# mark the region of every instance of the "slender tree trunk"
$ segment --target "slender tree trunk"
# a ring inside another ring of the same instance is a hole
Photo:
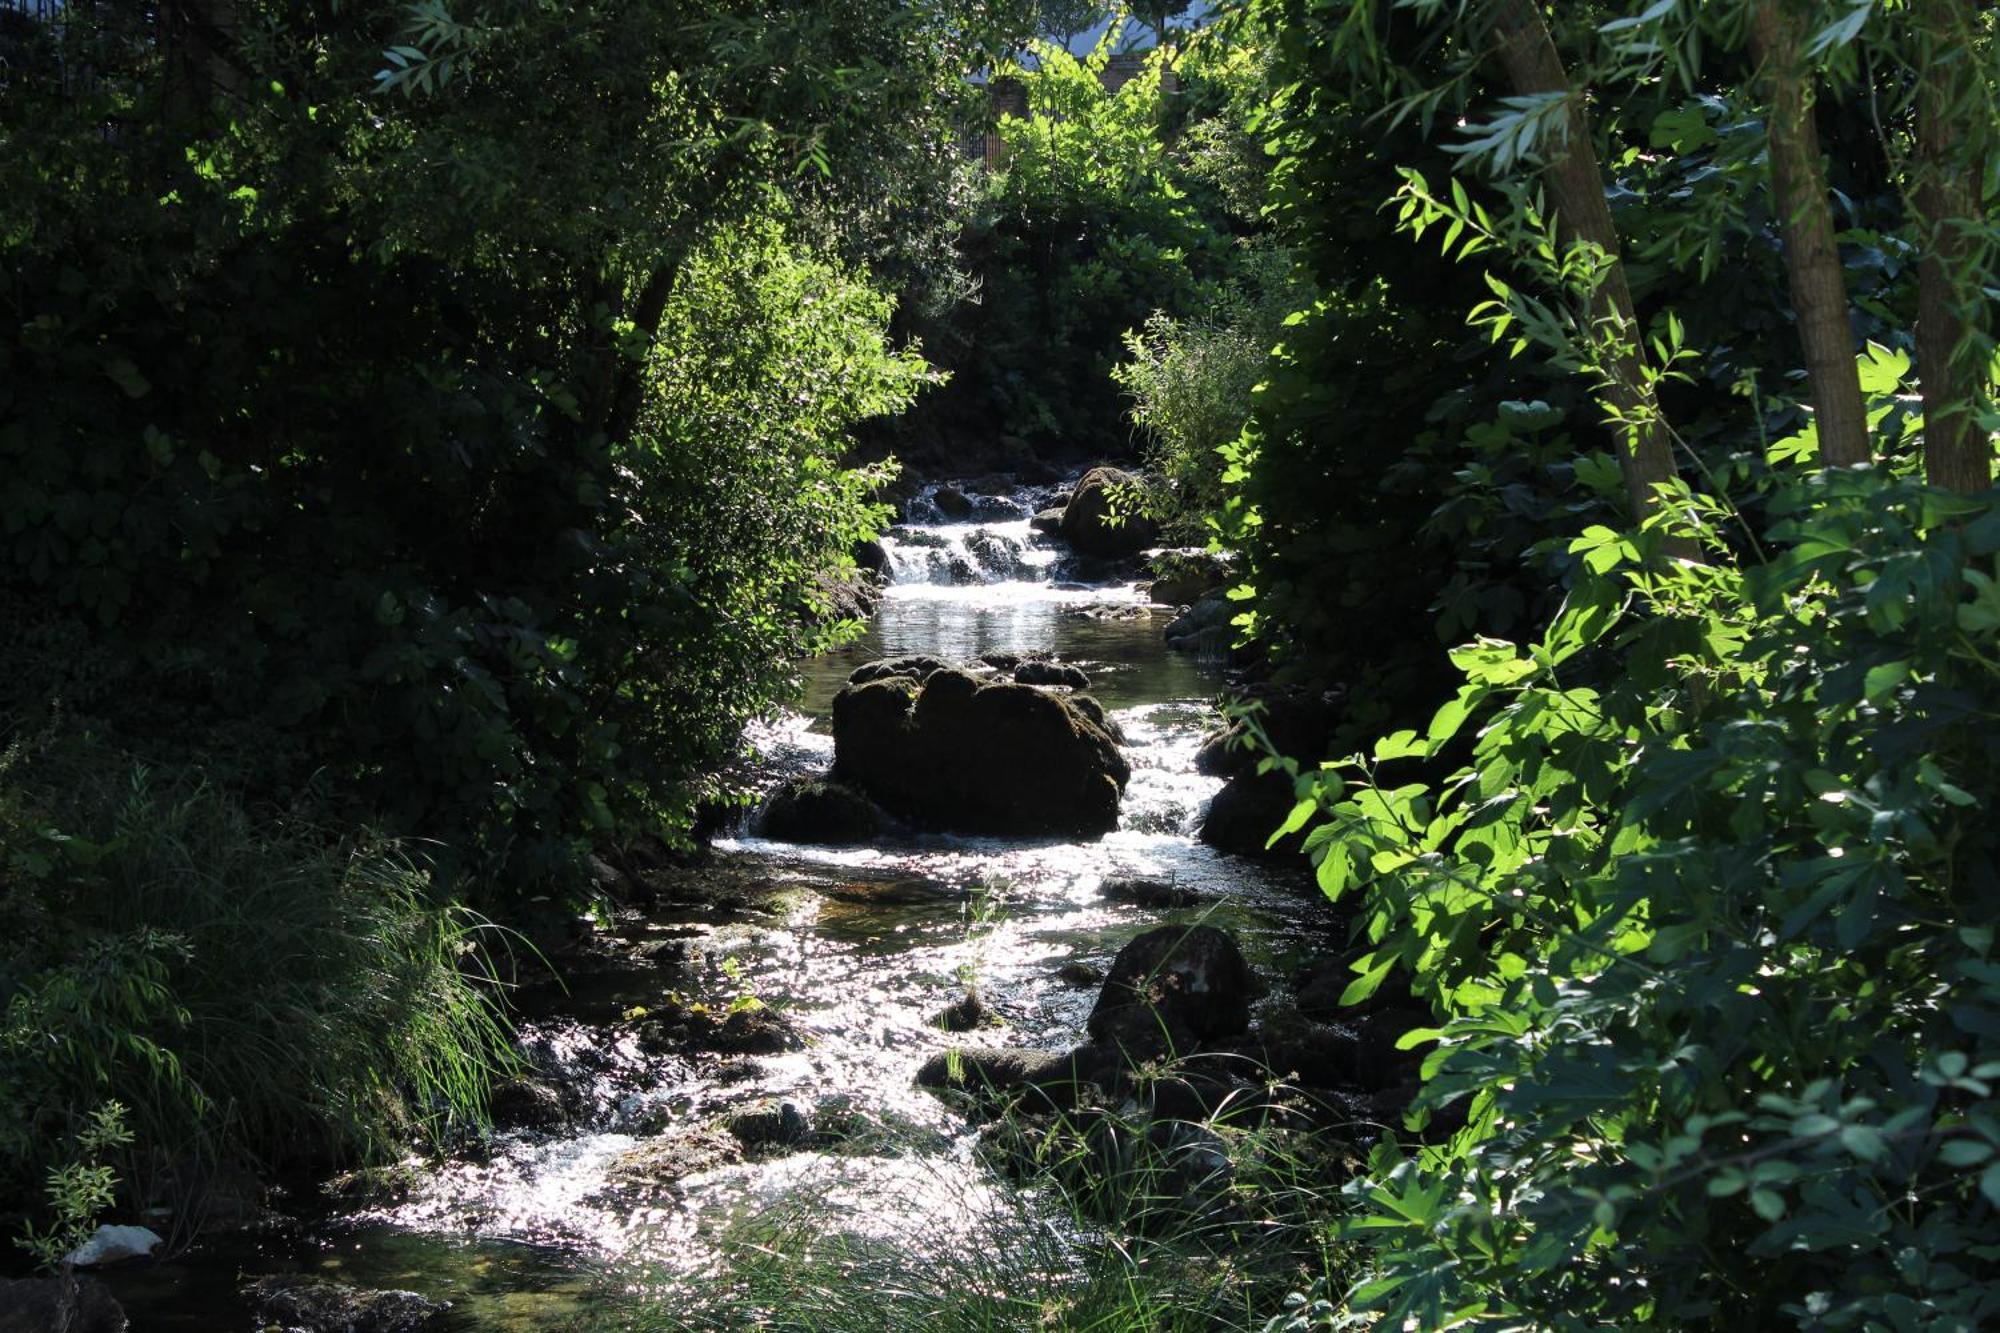
[[[1585,313],[1594,329],[1611,329],[1617,345],[1610,359],[1605,396],[1614,416],[1621,468],[1633,509],[1642,518],[1656,506],[1655,485],[1675,479],[1676,470],[1665,422],[1640,360],[1638,324],[1586,112],[1570,81],[1536,0],[1493,0],[1491,11],[1498,43],[1497,56],[1515,94],[1526,96],[1560,92],[1569,96],[1565,146],[1550,162],[1543,177],[1554,206],[1559,235],[1565,243],[1586,242],[1602,250],[1611,262]]]
[[[1958,282],[1969,251],[1963,227],[1977,221],[1976,179],[1964,159],[1963,133],[1953,114],[1962,74],[1970,69],[1974,54],[1954,40],[1951,10],[1956,0],[1918,0],[1914,11],[1924,55],[1919,73],[1915,209],[1920,248],[1916,357],[1924,408],[1926,477],[1933,484],[1962,494],[1983,491],[1992,483],[1991,447],[1975,416],[1984,377]]]
[[[213,116],[219,99],[241,97],[245,76],[235,63],[238,20],[236,0],[163,0],[157,11],[160,36],[168,57],[166,76],[166,108],[169,116],[180,122],[205,122]]]
[[[1760,0],[1751,15],[1750,46],[1762,69],[1769,104],[1768,139],[1774,206],[1780,223],[1791,298],[1804,351],[1822,462],[1830,466],[1852,466],[1871,462],[1868,428],[1848,314],[1849,304],[1836,243],[1832,215],[1811,102],[1810,78],[1801,59],[1798,25],[1781,0]]]
[[[663,262],[651,272],[640,293],[633,312],[633,323],[643,336],[648,350],[635,357],[621,357],[616,366],[613,387],[604,426],[606,438],[614,444],[625,442],[637,427],[644,403],[646,379],[651,363],[650,348],[657,336],[680,269],[678,257]]]

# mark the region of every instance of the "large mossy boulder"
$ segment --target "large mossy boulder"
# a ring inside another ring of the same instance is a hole
[[[1059,534],[1075,550],[1084,555],[1112,558],[1135,555],[1155,544],[1159,535],[1155,524],[1141,513],[1119,512],[1113,492],[1137,493],[1139,478],[1114,468],[1098,467],[1086,474],[1063,511]]]
[[[1115,829],[1129,767],[1108,731],[1085,710],[1048,691],[1007,681],[983,682],[961,670],[934,670],[923,680],[891,674],[849,685],[834,699],[835,778],[864,793],[892,813],[925,827],[972,834],[1027,836],[1096,836]]]

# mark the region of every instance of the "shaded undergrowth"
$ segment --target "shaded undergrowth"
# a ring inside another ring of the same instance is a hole
[[[493,1076],[511,1065],[508,1028],[479,943],[486,923],[433,896],[428,877],[396,844],[364,834],[333,835],[302,811],[251,810],[218,780],[189,770],[155,771],[71,729],[15,742],[0,754],[0,1101],[17,1110],[0,1123],[0,1194],[23,1202],[42,1195],[45,1176],[74,1156],[78,1137],[107,1103],[121,1103],[132,1141],[114,1163],[121,1183],[115,1213],[164,1203],[181,1233],[199,1226],[206,1208],[254,1203],[257,1178],[270,1170],[368,1158],[480,1118]]]

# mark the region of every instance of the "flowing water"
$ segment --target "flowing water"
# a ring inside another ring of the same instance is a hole
[[[990,1244],[997,1218],[1033,1222],[1036,1205],[983,1166],[964,1116],[911,1084],[924,1058],[956,1041],[1063,1049],[1078,1042],[1095,988],[1065,983],[1064,964],[1106,965],[1126,939],[1164,921],[1206,920],[1235,932],[1253,963],[1278,976],[1314,938],[1326,915],[1300,875],[1218,855],[1191,838],[1202,804],[1220,784],[1194,772],[1193,753],[1213,719],[1219,667],[1166,651],[1160,633],[1173,610],[1150,606],[1138,583],[1090,581],[1027,521],[1047,491],[978,498],[972,519],[947,523],[920,496],[911,522],[886,538],[894,580],[866,633],[842,651],[806,664],[803,698],[756,734],[769,773],[809,771],[830,763],[829,702],[857,663],[917,651],[951,659],[1043,649],[1080,666],[1124,736],[1133,771],[1119,830],[1094,842],[1037,842],[928,835],[856,849],[792,846],[741,833],[719,841],[708,877],[753,888],[740,907],[681,907],[619,924],[626,951],[523,995],[525,1043],[590,1087],[580,1129],[502,1132],[484,1150],[417,1168],[394,1199],[311,1210],[312,1220],[230,1238],[117,1279],[138,1329],[247,1329],[253,1324],[233,1293],[243,1275],[300,1271],[366,1287],[407,1288],[454,1302],[453,1327],[516,1330],[616,1327],[648,1305],[691,1327],[710,1326],[741,1255],[794,1227],[847,1236],[919,1267],[940,1247]],[[753,1003],[775,1009],[807,1036],[803,1050],[766,1056],[647,1055],[619,1020],[673,991],[718,1006]],[[619,1164],[746,1105],[786,1101],[813,1120],[819,1145],[646,1184]],[[1198,905],[1160,912],[1106,900],[1100,881],[1126,874],[1168,879],[1199,896]],[[934,1019],[973,982],[999,1025],[953,1038]]]

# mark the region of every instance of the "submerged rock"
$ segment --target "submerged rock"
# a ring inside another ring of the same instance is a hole
[[[1154,545],[1159,532],[1151,519],[1139,513],[1115,513],[1113,491],[1136,491],[1139,478],[1114,468],[1097,467],[1085,475],[1064,510],[1060,524],[1061,537],[1075,550],[1086,555],[1108,557],[1131,556]]]
[[[716,1124],[680,1124],[631,1148],[611,1163],[606,1175],[613,1192],[647,1194],[674,1188],[683,1178],[742,1162],[745,1144],[725,1126]]]
[[[1114,830],[1130,767],[1105,729],[1068,701],[1036,688],[1008,682],[985,683],[962,671],[944,668],[919,681],[904,675],[878,676],[847,687],[834,699],[835,778],[852,784],[892,812],[927,826],[965,833],[1028,836],[1093,836]]]
[[[756,1152],[797,1148],[806,1145],[813,1138],[813,1125],[807,1114],[789,1099],[759,1103],[731,1113],[724,1122],[724,1127],[747,1151]]]
[[[1063,686],[1078,690],[1089,689],[1091,679],[1084,671],[1072,665],[1046,660],[1029,660],[1018,663],[1013,669],[1013,679],[1020,684],[1042,686]]]
[[[242,1289],[265,1329],[275,1327],[286,1333],[412,1333],[436,1327],[450,1308],[449,1303],[435,1301],[414,1292],[401,1290],[372,1290],[300,1275],[280,1275],[256,1279]]]
[[[1250,1003],[1257,991],[1256,980],[1233,939],[1224,931],[1205,925],[1159,927],[1137,936],[1119,952],[1086,1026],[1094,1040],[1127,1044],[1150,1044],[1150,1034],[1157,1031],[1178,1049],[1187,1049],[1180,1037],[1201,1040],[1238,1035],[1249,1027]]]
[[[650,1054],[677,1054],[692,1049],[735,1055],[769,1055],[800,1049],[806,1044],[795,1024],[780,1011],[762,1003],[751,1003],[719,1012],[704,1005],[669,1002],[637,1019],[637,1036],[641,1049]]]
[[[124,1333],[130,1325],[124,1310],[103,1284],[93,1279],[58,1276],[0,1281],[0,1333]]]
[[[1107,899],[1157,910],[1195,906],[1203,901],[1202,895],[1192,890],[1180,887],[1168,880],[1135,876],[1107,876],[1101,881],[1100,892]]]
[[[545,1132],[556,1130],[564,1126],[570,1118],[561,1093],[552,1085],[542,1080],[529,1077],[516,1077],[494,1087],[489,1104],[491,1122],[496,1129],[521,1129]]]

